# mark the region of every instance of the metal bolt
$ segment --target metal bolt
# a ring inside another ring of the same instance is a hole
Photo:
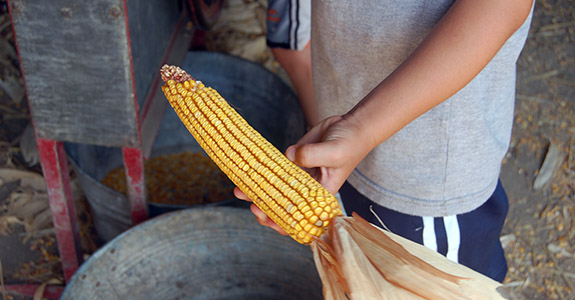
[[[72,13],[71,9],[69,8],[62,8],[61,11],[61,16],[65,18],[70,18]]]
[[[114,6],[113,5],[109,11],[110,15],[115,18],[119,18],[122,14],[122,12],[119,6],[115,5]]]
[[[21,7],[21,3],[18,1],[15,1],[11,2],[11,8],[14,10],[19,10]]]

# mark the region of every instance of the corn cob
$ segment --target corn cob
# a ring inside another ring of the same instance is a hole
[[[166,65],[161,68],[162,79],[166,84],[161,88],[169,102],[182,121],[208,155],[229,178],[237,186],[267,215],[293,238],[303,244],[308,244],[321,235],[334,217],[342,214],[338,200],[306,172],[293,163],[254,129],[213,89],[194,79],[179,67]]]

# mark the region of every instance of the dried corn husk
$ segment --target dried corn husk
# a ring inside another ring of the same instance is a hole
[[[267,48],[266,39],[262,36],[250,41],[246,42],[243,46],[238,52],[238,56],[251,61],[255,61],[261,57],[263,52],[265,52]]]
[[[379,229],[355,214],[353,217],[339,217],[335,219],[327,234],[312,244],[315,262],[324,286],[324,296],[326,300],[365,299],[506,299],[500,292],[501,284],[464,266],[454,263],[438,253],[392,233]]]
[[[4,182],[20,180],[20,186],[27,188],[31,188],[37,191],[46,191],[46,187],[44,179],[42,175],[37,173],[28,171],[8,168],[0,168],[0,179]]]
[[[52,227],[52,218],[49,204],[49,200],[44,179],[41,174],[29,171],[5,168],[0,168],[0,180],[3,182],[17,182],[18,186],[8,195],[0,205],[0,234],[5,234],[9,231],[10,225],[15,224],[24,225],[26,232],[35,232]]]
[[[565,159],[566,155],[562,153],[558,145],[552,142],[551,142],[544,160],[543,164],[540,169],[539,173],[535,179],[533,185],[533,190],[538,190],[542,188],[551,179],[555,172],[561,164]]]
[[[0,235],[7,235],[10,231],[10,226],[13,224],[17,224],[24,225],[24,224],[21,220],[16,217],[12,216],[0,216]]]
[[[22,155],[24,159],[28,164],[28,166],[32,166],[37,165],[40,161],[34,130],[31,124],[28,124],[21,136],[19,144]]]
[[[48,285],[59,285],[63,284],[62,280],[61,280],[57,278],[52,278],[42,283],[36,290],[33,297],[33,300],[40,300],[44,299],[43,295],[45,290]]]

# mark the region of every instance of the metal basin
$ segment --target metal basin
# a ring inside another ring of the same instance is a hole
[[[166,214],[137,226],[127,231],[108,243],[83,264],[68,284],[61,299],[104,299],[108,300],[153,299],[235,300],[240,299],[260,300],[323,299],[321,283],[314,264],[311,249],[258,224],[249,210],[228,207],[207,208],[182,210]]]

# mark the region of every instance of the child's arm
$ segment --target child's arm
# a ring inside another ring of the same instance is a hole
[[[299,165],[307,168],[321,167],[321,175],[320,182],[330,190],[337,191],[360,161],[374,148],[419,116],[447,99],[466,85],[484,68],[512,34],[524,23],[531,10],[532,0],[486,0],[482,1],[470,0],[457,0],[430,34],[407,59],[349,112],[341,117],[335,117],[322,122],[299,141],[297,146],[288,149],[287,155]]]
[[[276,59],[289,75],[297,95],[308,126],[313,127],[319,122],[317,108],[314,97],[313,89],[311,65],[311,49],[308,44],[303,50],[296,50],[280,48],[272,48],[271,50]]]

